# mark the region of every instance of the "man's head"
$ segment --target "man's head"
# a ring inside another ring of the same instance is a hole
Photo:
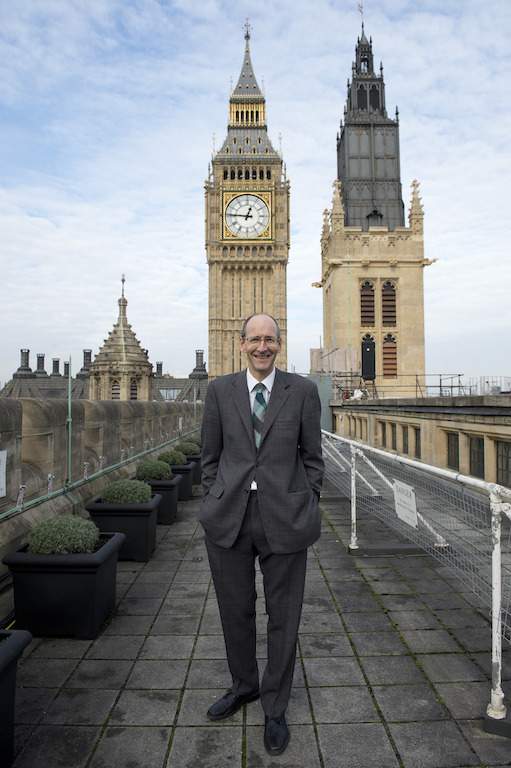
[[[280,349],[280,329],[277,322],[272,316],[265,314],[253,314],[244,321],[240,334],[241,340],[241,350],[246,353],[249,372],[260,382],[270,374],[274,366],[276,357]]]

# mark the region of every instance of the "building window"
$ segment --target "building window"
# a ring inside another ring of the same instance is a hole
[[[459,433],[449,432],[447,434],[447,464],[448,468],[455,470],[459,470]]]
[[[397,378],[397,343],[395,337],[388,333],[384,338],[383,343],[383,378]]]
[[[396,326],[397,322],[396,297],[396,289],[392,282],[387,281],[383,284],[382,291],[382,324],[385,326]]]
[[[414,452],[415,458],[420,459],[421,457],[421,436],[420,427],[414,427],[414,440],[415,444],[414,446],[415,450]]]
[[[380,423],[381,427],[381,443],[382,447],[386,447],[386,425],[385,421]]]
[[[227,180],[228,178],[228,171],[229,170],[225,169],[224,168],[223,175],[224,180]]]
[[[470,437],[470,474],[483,480],[485,475],[484,456],[484,437]]]
[[[497,463],[497,483],[511,488],[511,442],[501,441],[496,441]]]
[[[357,96],[357,106],[359,110],[367,110],[367,93],[366,88],[361,84],[358,89]]]
[[[118,380],[114,380],[112,383],[111,388],[111,399],[114,400],[120,400],[120,384]]]
[[[137,383],[136,379],[131,379],[130,384],[130,400],[137,400],[138,398],[138,390]]]
[[[394,422],[391,425],[391,446],[392,450],[397,450],[397,426]]]
[[[402,449],[404,454],[408,454],[409,450],[409,446],[408,427],[407,425],[403,425],[402,428]]]
[[[360,294],[361,318],[361,326],[375,326],[375,304],[374,287],[370,281],[366,281],[361,285]]]
[[[268,169],[267,168],[266,175],[267,180],[271,180],[271,171],[272,170]]]
[[[370,90],[369,100],[371,108],[375,110],[379,110],[380,105],[379,100],[379,94],[378,89],[374,84]]]

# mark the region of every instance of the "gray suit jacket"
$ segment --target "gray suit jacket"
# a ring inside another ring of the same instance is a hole
[[[210,383],[207,390],[202,427],[202,481],[204,494],[198,515],[207,535],[217,545],[227,548],[235,543],[246,510],[252,479],[257,481],[258,504],[267,539],[274,553],[290,553],[304,549],[317,540],[320,534],[320,519],[318,503],[324,467],[321,450],[320,403],[316,385],[306,378],[277,370],[264,422],[260,449],[256,450],[252,424],[250,402],[245,371],[220,377]]]

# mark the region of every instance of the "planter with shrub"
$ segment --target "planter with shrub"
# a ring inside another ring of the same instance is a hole
[[[201,483],[201,452],[200,445],[193,440],[184,440],[177,445],[177,449],[183,453],[184,453],[188,462],[193,462],[194,466],[192,474],[192,482],[197,485]]]
[[[35,525],[30,534],[28,544],[16,552],[5,557],[3,561],[10,569],[13,579],[16,626],[30,631],[33,635],[49,637],[53,636],[92,639],[98,636],[101,627],[115,605],[116,570],[119,551],[124,540],[123,534],[115,532],[101,535],[94,523],[76,515],[64,515],[41,521]]]
[[[31,640],[31,634],[23,630],[4,631],[0,629],[0,752],[2,763],[6,768],[11,765],[14,755],[14,723],[17,663],[24,650]]]
[[[152,459],[148,459],[143,461],[137,466],[136,479],[149,484],[153,492],[161,495],[162,499],[158,508],[157,521],[160,525],[171,525],[176,519],[178,495],[178,490],[182,479],[181,475],[173,476],[169,463]]]
[[[125,539],[119,554],[119,560],[131,560],[147,562],[155,548],[156,542],[156,529],[158,508],[162,497],[158,494],[152,495],[151,487],[146,483],[136,480],[119,480],[111,483],[106,487],[100,496],[95,497],[89,502],[85,506],[91,518],[102,532],[120,531],[125,534]]]
[[[192,489],[193,481],[193,474],[194,463],[188,462],[184,453],[175,448],[162,453],[158,456],[158,460],[166,462],[171,468],[173,475],[181,475],[182,479],[179,487],[178,496],[179,500],[185,501],[191,499],[193,495]]]

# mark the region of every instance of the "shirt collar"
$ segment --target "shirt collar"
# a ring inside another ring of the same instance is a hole
[[[247,379],[247,385],[250,393],[256,385],[260,383],[265,386],[269,393],[271,393],[275,378],[276,372],[276,368],[274,367],[270,374],[266,378],[260,382],[252,376],[252,375],[247,367],[246,373]]]

